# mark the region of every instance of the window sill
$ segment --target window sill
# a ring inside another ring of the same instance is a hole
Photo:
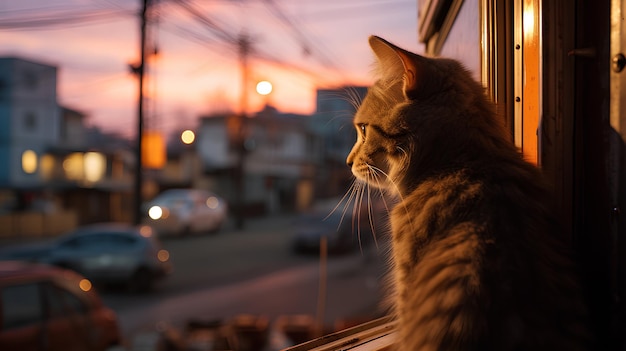
[[[348,350],[355,351],[379,351],[390,350],[395,340],[395,322],[389,317],[384,317],[342,331],[327,335],[293,347],[283,350],[284,351],[325,351],[340,350],[344,351]]]

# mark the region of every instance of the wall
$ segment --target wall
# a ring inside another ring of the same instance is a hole
[[[78,221],[76,213],[72,211],[63,211],[48,214],[39,212],[29,212],[15,213],[0,215],[0,239],[20,239],[29,238],[52,237],[68,232],[76,228]]]

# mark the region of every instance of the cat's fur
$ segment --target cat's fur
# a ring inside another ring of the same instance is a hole
[[[395,288],[393,303],[398,322],[398,350],[583,350],[589,338],[584,320],[586,312],[570,249],[562,237],[550,207],[549,193],[537,168],[524,160],[485,95],[484,88],[455,60],[423,57],[404,50],[378,37],[370,37],[370,45],[377,58],[378,80],[370,89],[354,118],[358,136],[347,162],[357,180],[395,194],[399,201],[391,214],[393,278]]]

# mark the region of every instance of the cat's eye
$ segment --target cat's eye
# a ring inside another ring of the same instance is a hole
[[[366,137],[366,124],[359,124],[359,126],[363,139],[367,138]]]

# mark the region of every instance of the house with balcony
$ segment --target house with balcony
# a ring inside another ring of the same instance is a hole
[[[57,98],[57,66],[16,57],[1,57],[0,62],[0,236],[41,235],[55,235],[70,229],[81,223],[110,220],[125,220],[129,211],[125,211],[123,198],[131,191],[132,178],[130,172],[133,160],[129,152],[129,145],[122,139],[109,136],[94,128],[87,128],[84,122],[86,115],[70,108],[59,106]]]
[[[60,137],[61,116],[57,100],[57,67],[50,65],[13,57],[1,57],[0,62],[0,166],[0,187],[5,189],[9,188],[23,191],[39,189],[43,186],[43,182],[38,173],[39,167],[39,161],[48,148],[58,144]]]

